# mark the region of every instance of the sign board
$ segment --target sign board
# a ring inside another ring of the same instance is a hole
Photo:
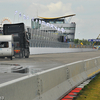
[[[81,44],[82,45],[83,45],[82,41]]]
[[[100,39],[88,39],[89,42],[100,42]]]

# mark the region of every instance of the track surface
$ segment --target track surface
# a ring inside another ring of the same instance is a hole
[[[38,68],[47,69],[57,67],[57,66],[73,62],[81,60],[83,60],[96,57],[100,56],[100,51],[97,51],[93,52],[86,52],[72,53],[66,53],[52,54],[48,54],[34,55],[30,55],[30,57],[28,58],[21,58],[23,59],[17,58],[12,59],[14,60],[6,59],[0,59],[0,63],[7,64],[19,64],[25,66],[32,66]]]
[[[93,52],[87,52],[71,53],[66,53],[52,54],[48,54],[34,55],[30,55],[30,57],[28,58],[21,58],[23,59],[17,58],[12,59],[14,60],[6,59],[0,59],[0,83],[3,83],[17,78],[21,77],[25,75],[28,75],[26,74],[19,74],[11,73],[10,69],[14,66],[10,66],[13,64],[19,64],[21,66],[26,67],[33,68],[33,70],[41,71],[49,69],[60,66],[61,65],[62,65],[74,62],[81,60],[85,60],[91,58],[97,57],[100,56],[100,51],[95,51]]]

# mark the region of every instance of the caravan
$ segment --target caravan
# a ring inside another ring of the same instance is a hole
[[[13,36],[11,35],[0,35],[0,58],[5,58],[6,57],[11,59],[11,61],[14,54],[14,49],[13,40]]]

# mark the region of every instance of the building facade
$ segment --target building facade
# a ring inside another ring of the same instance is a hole
[[[36,18],[35,19],[31,21],[31,25],[33,29],[38,29],[45,32],[54,33],[59,33],[61,35],[66,36],[66,41],[69,42],[73,42],[75,37],[75,33],[76,23],[75,22],[71,22],[71,23],[66,22],[66,19],[64,18],[69,17],[75,16],[75,14],[71,15],[59,17],[51,18],[42,17]],[[48,23],[53,25],[57,28],[61,28],[59,29],[63,28],[64,30],[64,32],[58,31],[57,29],[53,28],[48,25],[40,24],[39,21],[42,21],[40,22],[45,21],[43,22]]]
[[[31,37],[32,37],[30,42],[30,46],[33,47],[68,47],[69,44],[73,44],[74,43],[75,31],[76,24],[74,22],[68,23],[67,23],[65,18],[68,17],[76,16],[74,14],[72,15],[65,16],[53,18],[40,17],[32,19],[31,20]]]

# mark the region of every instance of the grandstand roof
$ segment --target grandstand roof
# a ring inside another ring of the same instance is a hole
[[[44,19],[57,19],[69,17],[77,15],[75,14],[70,14],[72,15],[68,15],[59,17],[52,17],[50,18],[46,17],[42,17],[38,16],[39,18]]]

